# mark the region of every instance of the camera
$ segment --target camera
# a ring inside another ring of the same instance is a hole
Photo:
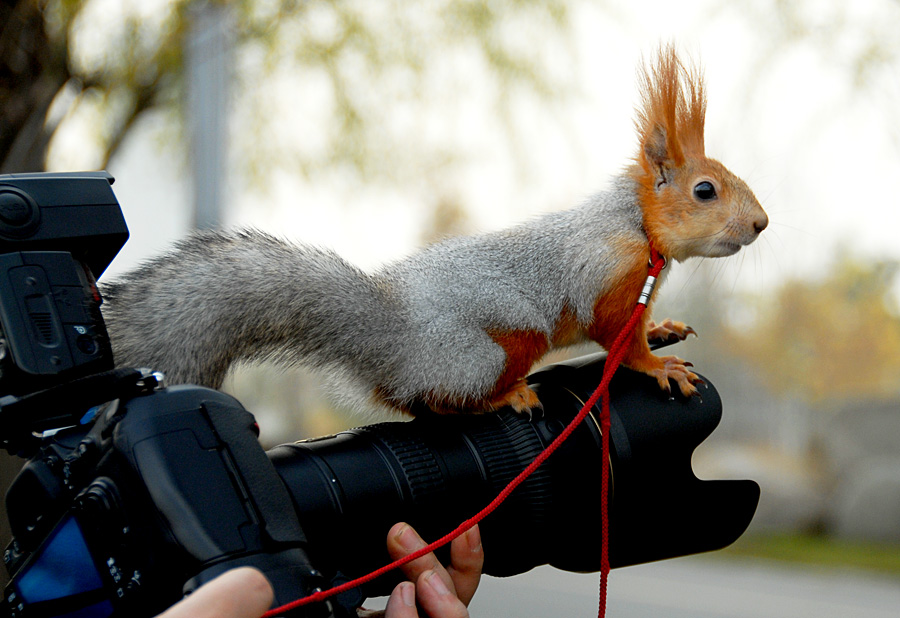
[[[389,562],[383,539],[392,524],[407,520],[427,539],[443,535],[486,504],[564,429],[600,381],[605,355],[599,354],[549,366],[528,377],[543,403],[544,413],[530,418],[507,411],[481,415],[421,415],[412,421],[381,423],[263,450],[254,417],[228,394],[196,386],[165,387],[163,376],[149,368],[115,368],[95,283],[129,235],[107,173],[0,175],[0,445],[28,460],[6,494],[6,507],[13,538],[3,557],[11,579],[0,602],[0,618],[154,616],[217,575],[236,566],[257,566],[274,585],[276,606],[352,579]],[[610,466],[610,564],[617,567],[717,549],[732,543],[749,525],[760,495],[755,481],[700,481],[691,470],[692,451],[715,429],[721,417],[721,400],[709,380],[701,398],[668,397],[651,377],[621,369],[610,385],[611,430],[609,460],[602,460],[598,410],[481,525],[488,574],[507,577],[546,563],[571,572],[600,570],[600,471]],[[398,576],[387,576],[327,601],[296,610],[297,616],[353,616],[365,597],[388,593]],[[581,542],[560,547],[549,532],[561,526],[577,530]]]

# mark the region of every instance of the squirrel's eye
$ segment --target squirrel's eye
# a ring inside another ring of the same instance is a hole
[[[697,184],[694,188],[694,196],[701,201],[709,201],[715,199],[717,196],[716,190],[713,184],[707,181],[704,181]]]

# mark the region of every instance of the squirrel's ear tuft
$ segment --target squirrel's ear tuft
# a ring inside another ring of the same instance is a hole
[[[679,59],[672,45],[665,45],[659,49],[655,63],[651,67],[644,63],[640,71],[641,105],[637,111],[636,126],[640,138],[641,148],[639,160],[646,171],[657,173],[660,165],[666,160],[669,165],[682,166],[686,157],[705,157],[704,146],[704,126],[706,103],[702,76],[696,67],[687,68]]]

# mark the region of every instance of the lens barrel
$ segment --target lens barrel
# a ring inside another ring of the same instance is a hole
[[[605,354],[554,365],[529,377],[544,406],[544,413],[531,418],[506,411],[481,415],[420,416],[410,422],[382,423],[274,448],[267,453],[289,491],[307,539],[312,560],[322,569],[355,578],[388,563],[384,535],[396,521],[408,521],[428,541],[444,535],[485,506],[563,430],[600,382]],[[611,419],[610,564],[617,567],[719,548],[732,543],[747,527],[758,503],[759,487],[752,481],[701,481],[693,474],[690,461],[693,450],[711,433],[721,418],[721,400],[709,382],[699,398],[670,397],[649,377],[622,368],[611,383]],[[546,563],[569,571],[597,571],[600,567],[600,493],[601,439],[597,407],[564,444],[495,511],[481,523],[486,573],[506,577]],[[370,596],[388,592],[400,575],[375,581],[364,592]]]

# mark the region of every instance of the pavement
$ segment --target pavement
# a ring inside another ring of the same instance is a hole
[[[607,618],[900,618],[900,578],[851,571],[788,566],[778,563],[748,559],[690,557],[615,570],[610,574]],[[474,618],[585,616],[597,616],[599,574],[574,574],[542,566],[528,573],[510,578],[485,578],[469,609]]]

